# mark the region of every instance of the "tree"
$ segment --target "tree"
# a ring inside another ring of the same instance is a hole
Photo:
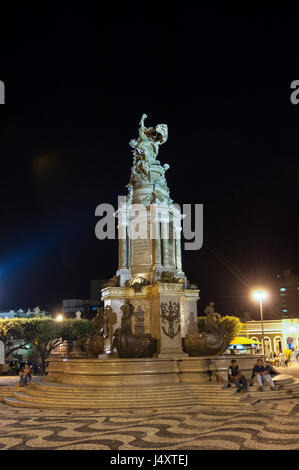
[[[87,320],[68,319],[60,322],[50,319],[33,318],[24,320],[23,331],[24,338],[37,349],[40,355],[42,363],[42,368],[44,373],[46,366],[46,362],[54,349],[66,341],[74,341],[86,336],[92,330],[91,322]]]
[[[230,342],[235,336],[237,336],[242,327],[242,323],[238,317],[230,316],[226,316],[222,317],[221,315],[217,314],[217,323],[216,323],[222,331],[226,339],[226,340]],[[206,331],[206,325],[205,321],[206,317],[199,317],[198,320],[198,327],[199,331]]]
[[[24,319],[16,318],[11,319],[0,319],[0,340],[3,341],[5,350],[5,355],[9,355],[16,350],[25,348],[28,342],[24,338],[23,330],[24,324]]]
[[[43,367],[43,372],[45,369],[46,361],[54,349],[65,341],[74,341],[87,336],[91,331],[92,327],[90,321],[86,320],[66,320],[58,322],[50,318],[40,318],[36,317],[31,319],[24,318],[4,319],[0,319],[0,338],[3,342],[5,347],[5,354],[8,355],[15,350],[28,348],[28,344],[37,350],[41,359]]]
[[[225,316],[220,318],[218,322],[219,325],[222,329],[227,339],[228,339],[230,343],[234,337],[238,336],[239,331],[242,329],[242,323],[238,317],[232,316]]]

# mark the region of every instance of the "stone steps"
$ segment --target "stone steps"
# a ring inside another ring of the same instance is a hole
[[[110,410],[137,410],[159,408],[164,409],[176,407],[182,409],[187,406],[194,406],[198,405],[230,407],[237,405],[246,407],[263,400],[291,399],[299,396],[299,381],[289,377],[282,376],[274,382],[279,386],[279,391],[271,391],[269,385],[264,386],[264,392],[259,392],[257,386],[249,387],[249,393],[236,393],[236,387],[227,388],[226,384],[172,384],[160,386],[156,385],[132,387],[126,386],[111,387],[77,386],[54,383],[33,383],[23,388],[18,386],[2,389],[5,393],[0,395],[5,404],[19,407],[57,409],[87,409]]]
[[[134,388],[130,387],[122,387],[114,388],[106,387],[98,388],[65,386],[60,384],[31,384],[24,388],[18,387],[13,388],[13,396],[6,396],[4,402],[13,406],[22,406],[22,403],[26,407],[70,409],[134,409],[153,408],[182,407],[194,405],[225,405],[230,406],[239,401],[240,395],[235,396],[230,389],[222,390],[222,385],[218,385],[202,384],[193,386],[180,384],[159,386],[143,387]]]
[[[1,386],[0,389],[0,402],[4,402],[4,397],[8,396],[9,397],[13,396],[14,394],[14,388],[12,387]]]
[[[83,403],[74,405],[69,403],[65,404],[57,404],[41,403],[35,402],[34,404],[20,400],[15,397],[6,397],[4,402],[8,405],[16,407],[27,408],[54,409],[67,410],[65,409],[72,410],[78,409],[87,410],[85,409],[103,410],[106,412],[111,411],[128,410],[133,410],[156,409],[158,406],[155,404],[148,406],[137,406],[133,404],[124,408],[120,406],[114,407],[109,407],[108,405],[100,406],[97,404]],[[163,405],[163,411],[170,410],[174,408],[184,409],[185,406],[204,405],[210,406],[210,402],[190,402],[189,404],[180,402],[172,406],[169,404]],[[222,405],[224,409],[226,407],[230,408],[234,403],[228,403]],[[250,406],[250,403],[245,403],[244,406]]]
[[[212,397],[207,395],[200,395],[190,394],[182,396],[183,395],[176,395],[170,398],[166,396],[144,397],[129,397],[131,396],[118,397],[90,396],[74,397],[51,395],[35,395],[35,396],[20,392],[15,392],[14,396],[19,398],[21,397],[25,400],[30,402],[34,401],[51,402],[57,403],[58,401],[67,403],[94,402],[105,404],[120,404],[123,406],[132,403],[143,405],[150,403],[153,404],[170,404],[179,402],[185,403],[191,401],[201,400],[219,403],[219,397],[217,396]],[[230,402],[239,400],[240,396],[230,396],[222,397],[220,402]]]
[[[125,395],[121,396],[111,395],[91,395],[73,396],[65,394],[43,394],[45,395],[37,394],[32,394],[28,392],[24,394],[33,400],[37,400],[40,398],[44,399],[63,400],[79,401],[86,400],[94,401],[111,402],[138,402],[144,403],[150,401],[166,401],[170,402],[174,400],[184,400],[189,398],[193,398],[193,394],[179,394],[171,396],[163,395],[142,396],[132,395],[133,396]],[[14,392],[15,394],[23,392],[21,391],[17,392]]]
[[[72,393],[82,393],[82,390],[90,392],[101,392],[114,390],[120,392],[127,392],[131,393],[135,391],[142,392],[154,391],[158,392],[167,390],[170,391],[174,389],[179,390],[189,390],[191,385],[194,387],[198,387],[203,390],[215,391],[222,390],[223,384],[215,386],[211,386],[208,384],[166,384],[162,386],[157,386],[153,385],[147,386],[138,386],[134,388],[134,386],[128,387],[119,386],[111,387],[106,386],[100,387],[89,387],[85,386],[79,387],[75,387],[72,385],[66,385],[62,384],[56,385],[52,385],[52,381],[51,385],[39,384],[31,384],[27,387],[48,391],[49,390],[53,391],[55,390],[59,391],[63,390],[67,390]]]
[[[180,397],[184,398],[188,395],[214,396],[231,397],[235,392],[227,391],[221,391],[213,392],[192,390],[191,388],[185,391],[167,390],[158,393],[152,392],[148,392],[142,393],[134,391],[134,392],[123,393],[125,392],[117,393],[113,391],[99,391],[90,393],[83,391],[79,393],[74,394],[65,390],[60,392],[56,391],[52,392],[36,390],[34,390],[26,387],[26,394],[33,396],[50,396],[59,398],[60,397],[66,397],[75,399],[85,397],[90,397],[94,398],[101,397],[104,399],[124,399],[127,395],[130,399],[137,398],[149,399],[159,397],[164,397],[167,399],[171,399],[174,397]],[[16,392],[21,392],[25,389],[13,390]]]
[[[33,400],[25,394],[15,393],[13,397],[5,397],[4,402],[7,404],[22,406],[37,408],[49,408],[72,409],[137,409],[141,410],[146,408],[167,407],[189,406],[195,404],[195,400],[193,398],[184,400],[183,404],[181,399],[169,401],[162,401],[154,400],[146,402],[144,401],[139,403],[131,400],[123,402],[100,400],[88,400],[84,399],[72,400],[62,400],[58,401],[54,399],[47,398],[43,399],[41,397]]]
[[[293,390],[298,389],[299,389],[299,381],[297,382],[296,382],[290,384],[278,386],[282,389],[286,389],[290,390],[295,389]]]
[[[265,390],[262,392],[257,391],[255,392],[249,392],[249,394],[248,395],[255,398],[258,397],[262,399],[264,398],[262,397],[269,398],[267,397],[275,398],[275,396],[281,397],[283,396],[284,397],[288,396],[289,397],[298,396],[299,394],[299,390],[283,390],[275,391],[269,390]]]
[[[23,405],[27,407],[71,409],[104,409],[102,410],[111,409],[124,409],[128,410],[132,409],[136,410],[140,410],[148,408],[167,408],[176,407],[183,408],[187,406],[202,405],[220,405],[219,400],[201,399],[192,398],[183,400],[181,399],[169,401],[165,400],[165,401],[154,400],[140,403],[134,401],[122,402],[114,402],[103,400],[67,400],[59,401],[46,398],[44,399],[40,398],[33,400],[25,394],[14,394],[14,397],[5,397],[5,403],[15,405],[21,406]],[[236,403],[236,400],[231,399],[229,400],[222,400],[221,405],[224,406],[231,406]],[[249,405],[251,403],[244,403],[245,405]]]

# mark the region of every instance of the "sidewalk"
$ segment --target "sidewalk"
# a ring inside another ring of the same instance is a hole
[[[280,372],[278,373],[289,375],[293,377],[294,378],[299,379],[299,363],[292,364],[291,362],[291,365],[288,367],[276,367],[276,369]]]

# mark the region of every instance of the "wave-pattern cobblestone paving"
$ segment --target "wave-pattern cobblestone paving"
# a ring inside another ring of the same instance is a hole
[[[118,450],[173,449],[220,449],[237,450],[247,449],[280,450],[299,449],[299,399],[272,403],[261,402],[249,409],[215,409],[202,406],[187,407],[183,409],[156,410],[119,412],[115,411],[77,411],[43,410],[15,408],[0,404],[0,450],[11,449],[67,450],[72,449]]]

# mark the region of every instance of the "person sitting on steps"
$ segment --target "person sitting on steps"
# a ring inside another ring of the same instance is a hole
[[[248,391],[247,381],[245,377],[241,372],[238,365],[236,360],[232,360],[231,362],[231,366],[229,366],[228,371],[228,386],[229,388],[233,382],[237,388],[237,393],[240,393],[243,389],[244,393]]]
[[[20,375],[20,386],[25,386],[28,384],[28,380],[31,381],[32,377],[31,369],[30,368],[28,363],[25,363],[25,364],[24,368],[22,368],[19,375]]]
[[[275,385],[272,378],[267,369],[263,363],[262,359],[258,359],[256,364],[253,369],[252,377],[256,377],[259,387],[259,391],[263,392],[263,385],[266,381],[270,384],[271,390],[276,390],[277,392],[278,388]]]

